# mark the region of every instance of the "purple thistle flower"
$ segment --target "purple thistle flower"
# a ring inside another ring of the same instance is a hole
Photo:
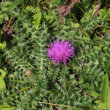
[[[52,61],[53,62],[57,63],[59,65],[62,61],[64,64],[65,66],[68,59],[69,61],[69,58],[73,57],[75,54],[75,53],[74,49],[75,51],[74,47],[72,47],[71,43],[67,42],[69,41],[63,41],[65,40],[59,41],[57,38],[57,42],[56,40],[52,45],[52,42],[49,49],[47,49],[47,54]]]

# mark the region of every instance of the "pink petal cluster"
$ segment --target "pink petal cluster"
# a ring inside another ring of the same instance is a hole
[[[31,75],[31,71],[30,70],[26,70],[25,75],[26,73],[26,77],[27,76]]]
[[[47,51],[48,58],[49,57],[52,61],[53,62],[58,64],[58,65],[62,62],[63,62],[65,66],[67,61],[67,60],[75,55],[75,51],[73,50],[75,50],[73,46],[72,48],[71,42],[70,44],[68,41],[61,40],[63,41],[60,41],[58,40],[53,43],[54,44],[51,43],[50,47]]]

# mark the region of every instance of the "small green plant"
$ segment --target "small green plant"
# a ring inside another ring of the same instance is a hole
[[[6,72],[4,70],[0,69],[0,95],[5,88],[6,90],[6,85],[4,79],[5,75],[6,77]],[[1,43],[0,44],[0,50],[1,52],[4,48],[5,50],[6,44],[6,42],[5,42]],[[0,56],[0,66],[2,63],[2,53]],[[2,31],[0,31],[0,42],[1,42],[2,36]]]
[[[4,79],[5,75],[6,77],[6,72],[1,69],[0,70],[0,75],[1,73],[0,78],[0,94],[5,88],[6,90],[6,85]]]
[[[98,104],[97,109],[102,110],[106,109],[109,110],[110,108],[110,102],[109,104],[110,100],[110,88],[109,83],[108,76],[109,75],[105,74],[103,80],[101,92],[99,96],[100,98],[99,102],[97,101],[95,102],[98,102],[97,106]]]

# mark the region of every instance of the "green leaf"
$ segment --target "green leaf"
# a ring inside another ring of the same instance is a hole
[[[105,20],[108,21],[110,21],[110,9],[108,10],[104,9],[100,9],[99,11],[99,15]]]
[[[6,73],[6,72],[1,69],[0,70],[0,71],[2,79],[5,77]]]
[[[9,105],[0,105],[0,110],[15,110],[15,107],[13,107]]]
[[[0,49],[4,49],[6,46],[6,42],[2,42],[4,43],[0,43]]]
[[[8,15],[5,13],[0,13],[0,23],[1,25],[4,19],[7,20],[9,19]]]
[[[2,92],[6,87],[5,83],[2,77],[0,75],[0,92]]]
[[[104,15],[104,19],[107,21],[110,21],[110,10],[108,10],[105,16]]]
[[[90,4],[91,6],[92,0],[83,0],[82,2],[85,7],[88,8],[89,8]]]
[[[98,93],[94,91],[90,91],[90,93],[93,98],[96,98],[100,95]]]
[[[84,82],[82,75],[81,75],[79,79],[79,83],[78,81],[79,84],[83,84]]]
[[[107,73],[104,77],[102,88],[101,94],[100,97],[103,102],[106,102],[108,99],[108,91],[109,87],[108,83],[109,85],[108,77]]]
[[[3,108],[0,110],[15,110],[15,107],[10,107],[12,108]]]
[[[37,7],[36,12],[37,13],[33,15],[33,20],[34,18],[33,23],[36,29],[38,29],[41,19],[41,13],[40,8]]]
[[[99,15],[102,17],[104,17],[107,12],[107,10],[105,9],[100,9],[99,11]]]
[[[86,31],[82,30],[81,29],[82,34],[87,37],[90,38],[90,36]]]
[[[49,101],[51,109],[52,110],[53,110],[52,104],[50,103],[50,99],[49,97]]]
[[[6,74],[6,72],[4,72],[4,71],[0,69],[0,74],[1,72],[0,79],[0,92],[2,92],[6,87],[4,80],[4,78]]]

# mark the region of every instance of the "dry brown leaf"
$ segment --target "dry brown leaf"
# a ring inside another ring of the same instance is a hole
[[[71,9],[74,5],[76,3],[81,1],[79,0],[66,0],[66,3],[61,5],[58,7],[58,11],[60,15],[60,18],[63,24],[64,24],[64,21],[63,16],[64,16],[68,15],[71,11]]]
[[[99,14],[99,8],[100,10],[101,3],[99,3],[95,6],[94,10],[96,11],[93,13],[93,17],[100,15]]]
[[[11,26],[9,25],[8,21],[4,21],[3,28],[2,26],[2,31],[8,36],[14,34],[12,33],[16,33],[15,32]]]

